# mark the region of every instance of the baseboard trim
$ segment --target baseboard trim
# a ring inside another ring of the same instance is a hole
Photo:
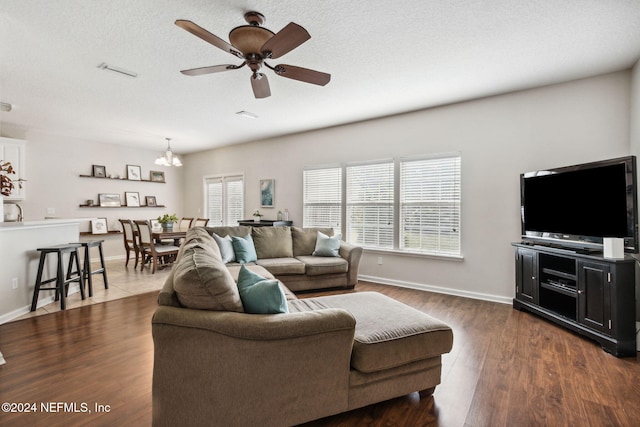
[[[426,284],[394,280],[366,275],[359,275],[357,279],[382,284],[432,292],[480,300],[500,303],[505,304],[512,304],[513,298],[481,293],[471,292],[457,289],[440,287]]]
[[[11,321],[17,318],[30,312],[30,305],[27,305],[0,316],[0,325]],[[37,309],[56,301],[53,295],[52,296],[40,298],[38,300]],[[67,294],[72,295],[80,291],[79,286],[77,284],[69,286],[69,290]]]

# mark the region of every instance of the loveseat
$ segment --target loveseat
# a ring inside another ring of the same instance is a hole
[[[205,228],[216,240],[222,249],[226,246],[227,250],[222,252],[223,261],[229,266],[240,266],[239,262],[235,258],[235,253],[231,247],[233,238],[250,238],[255,249],[256,259],[245,263],[249,265],[256,264],[262,266],[294,292],[332,288],[353,288],[357,282],[358,270],[363,248],[338,240],[339,248],[334,256],[314,256],[318,233],[328,237],[333,237],[333,229],[329,228],[225,226]]]
[[[151,322],[154,348],[153,387],[153,426],[289,426],[328,416],[417,391],[429,396],[440,382],[441,355],[452,350],[453,333],[445,323],[378,293],[358,292],[299,299],[266,269],[259,265],[225,266],[217,242],[204,230],[193,229],[188,232],[173,269],[159,295],[159,304]]]

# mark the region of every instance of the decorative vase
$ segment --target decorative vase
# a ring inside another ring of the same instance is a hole
[[[259,223],[260,222],[260,218],[262,218],[258,216],[254,216],[254,221],[255,223]]]
[[[167,232],[168,231],[172,231],[173,229],[173,222],[169,222],[167,223],[162,223],[162,227],[163,231]]]

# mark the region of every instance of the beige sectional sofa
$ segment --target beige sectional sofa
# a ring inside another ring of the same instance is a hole
[[[294,292],[341,287],[353,288],[357,282],[359,265],[362,254],[362,248],[344,242],[340,242],[339,257],[313,256],[318,231],[332,237],[334,231],[330,228],[268,227],[230,226],[225,227],[206,227],[209,233],[223,238],[227,236],[243,237],[248,235],[252,237],[257,255],[257,261],[250,263],[262,266]],[[230,262],[228,266],[239,266],[238,262]]]
[[[258,264],[246,266],[224,265],[218,244],[204,229],[193,229],[188,233],[173,270],[159,295],[159,304],[152,321],[154,348],[153,391],[153,426],[187,425],[192,426],[291,426],[417,391],[429,396],[440,382],[441,355],[452,350],[453,333],[445,323],[378,293],[360,292],[299,299],[264,267]],[[248,295],[245,291],[258,288],[270,290],[268,295],[282,298],[281,314],[248,314]],[[259,281],[246,287],[248,278]]]

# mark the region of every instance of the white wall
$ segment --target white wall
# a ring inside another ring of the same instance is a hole
[[[359,123],[217,149],[185,157],[185,215],[201,216],[203,200],[202,176],[244,172],[246,191],[245,212],[248,217],[259,204],[259,179],[272,178],[276,180],[276,207],[271,210],[263,209],[266,218],[275,219],[276,211],[288,208],[295,225],[302,226],[302,171],[304,166],[443,152],[458,151],[462,154],[462,246],[464,261],[456,262],[431,258],[365,252],[360,271],[362,276],[384,282],[420,287],[441,287],[452,293],[506,301],[514,296],[514,269],[512,241],[519,241],[519,174],[526,171],[629,155],[631,73],[626,71],[593,78]],[[377,256],[383,256],[383,265],[377,265]]]
[[[180,217],[183,212],[182,192],[179,190],[183,187],[182,170],[157,166],[152,163],[164,148],[160,144],[158,151],[145,150],[117,145],[76,139],[41,133],[36,131],[22,132],[4,126],[2,136],[27,140],[26,149],[26,199],[18,203],[23,207],[25,220],[41,220],[46,216],[53,216],[63,218],[88,218],[80,226],[80,231],[90,231],[90,217],[106,217],[109,229],[119,225],[117,218],[150,219],[165,213],[177,213]],[[156,196],[158,204],[167,206],[164,208],[117,208],[103,209],[78,207],[88,199],[92,199],[97,203],[99,193],[120,193],[124,205],[124,191],[138,191],[142,201],[146,195]],[[104,165],[107,173],[126,177],[126,164],[140,165],[143,176],[148,179],[150,170],[164,170],[167,184],[161,184],[123,180],[119,181],[83,178],[78,175],[91,175],[93,164]],[[104,241],[105,256],[109,258],[124,256],[122,239],[121,235],[99,235]],[[48,215],[47,208],[53,208],[56,214]]]

